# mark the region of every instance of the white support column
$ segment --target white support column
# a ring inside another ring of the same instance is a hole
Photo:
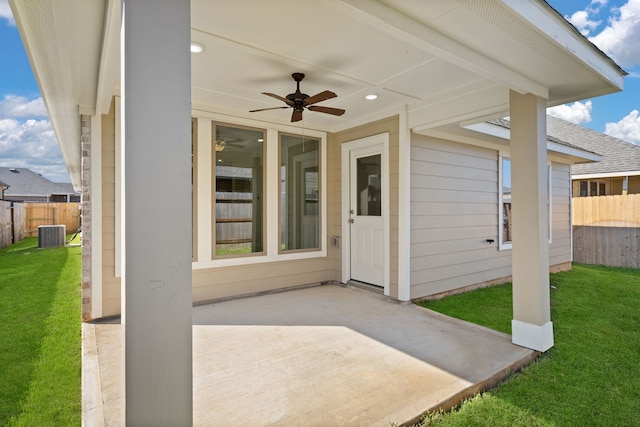
[[[510,95],[512,204],[513,232],[512,261],[514,317],[512,323],[512,343],[540,351],[545,351],[553,346],[553,329],[550,317],[549,273],[547,186],[546,176],[547,164],[546,137],[546,105],[544,99],[531,94],[522,95],[512,91]]]
[[[398,297],[399,301],[408,301],[411,299],[410,244],[410,219],[411,211],[410,196],[411,174],[410,170],[411,150],[411,131],[408,121],[408,110],[405,105],[405,109],[400,113],[399,128],[399,150],[398,168],[399,172],[398,199]]]
[[[192,426],[192,338],[191,223],[192,219],[191,190],[190,21],[190,1],[124,0],[123,6],[122,80],[123,133],[125,158],[125,261],[123,276],[126,281],[123,306],[125,357],[125,418],[124,423],[129,426]]]

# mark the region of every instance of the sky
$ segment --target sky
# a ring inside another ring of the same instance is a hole
[[[640,145],[640,0],[546,0],[586,37],[614,60],[629,74],[625,79],[623,92],[586,100],[549,109],[548,113],[555,116],[603,133]],[[0,0],[0,166],[29,168],[54,182],[71,182],[68,174],[35,79],[33,75],[7,0]]]

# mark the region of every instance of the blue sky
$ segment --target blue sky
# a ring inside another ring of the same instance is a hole
[[[549,114],[640,145],[640,0],[547,0],[549,4],[557,10],[578,28],[581,32],[629,73],[625,80],[625,92],[600,97],[550,109]],[[0,166],[27,167],[55,182],[69,182],[69,177],[37,86],[8,5],[8,0],[0,0],[0,86]]]

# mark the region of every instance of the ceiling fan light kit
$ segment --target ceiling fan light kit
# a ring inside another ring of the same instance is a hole
[[[296,91],[284,97],[271,93],[263,92],[263,94],[279,100],[287,104],[286,106],[265,108],[253,110],[249,112],[256,112],[279,109],[293,108],[291,122],[297,122],[302,120],[302,114],[305,108],[308,110],[339,116],[344,114],[346,110],[330,107],[318,106],[314,104],[330,99],[338,97],[333,91],[326,90],[315,95],[311,96],[300,91],[300,83],[306,76],[302,73],[297,72],[292,74],[292,78],[296,81]]]

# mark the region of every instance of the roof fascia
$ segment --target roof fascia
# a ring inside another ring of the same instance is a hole
[[[627,73],[619,67],[616,63],[581,34],[563,17],[545,1],[541,0],[530,1],[516,0],[501,0],[504,4],[536,28],[540,28],[541,32],[550,40],[554,42],[612,84],[621,90],[623,86],[623,79]]]
[[[101,49],[101,53],[96,100],[96,114],[108,114],[114,92],[114,87],[119,78],[120,72],[119,66],[120,62],[119,54],[120,42],[121,14],[121,1],[108,1],[103,30],[103,40]]]

